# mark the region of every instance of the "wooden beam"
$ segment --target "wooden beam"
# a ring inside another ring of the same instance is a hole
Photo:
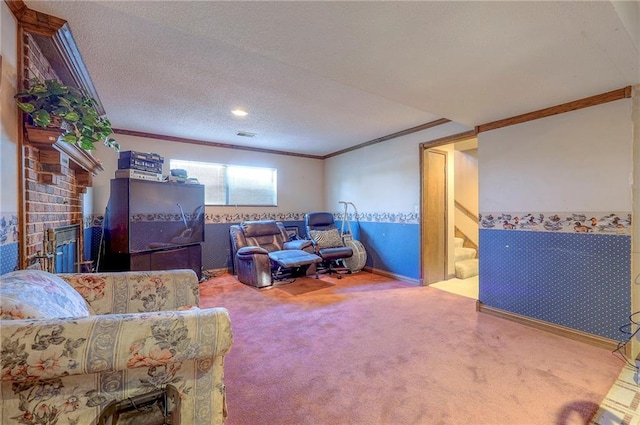
[[[66,170],[69,168],[69,157],[66,155],[56,150],[50,149],[41,149],[39,152],[39,160],[41,171],[47,173],[52,173],[58,175],[64,175]]]
[[[39,162],[46,164],[60,164],[66,167],[70,166],[69,165],[69,160],[67,156],[63,154],[58,151],[52,150],[41,150],[39,153]]]
[[[348,148],[326,155],[321,159],[326,159],[335,156],[366,147],[392,139],[410,134],[430,128],[452,122],[448,119],[442,118],[407,129],[371,140]]]
[[[65,158],[67,167],[86,170],[95,175],[104,170],[101,162],[95,158],[89,153],[76,145],[61,141],[58,136],[63,132],[56,129],[47,129],[26,125],[26,136],[23,143],[31,144],[37,147],[41,150],[41,157],[43,151],[57,152],[60,158]],[[54,152],[48,155],[56,155]]]
[[[86,170],[77,170],[75,175],[76,179],[76,183],[78,186],[87,187],[91,187],[93,184],[93,174]]]
[[[25,125],[25,129],[27,134],[27,141],[32,144],[52,145],[56,143],[60,135],[64,133],[64,131],[60,129],[52,128],[45,128],[34,126],[29,125]]]
[[[60,141],[58,141],[54,146],[55,149],[67,155],[70,159],[70,168],[77,169],[75,170],[83,169],[95,175],[104,170],[102,163],[89,152],[82,149],[76,145]]]
[[[421,146],[424,149],[428,149],[440,146],[458,142],[476,137],[478,135],[474,129],[469,131],[448,136],[422,143]]]
[[[602,104],[622,99],[631,97],[632,89],[631,85],[623,88],[604,93],[555,106],[523,114],[500,120],[480,125],[476,127],[476,132],[479,133],[522,123],[529,121],[547,117],[572,111]]]
[[[22,0],[5,0],[5,2],[16,18],[19,24],[23,27],[25,31],[35,34],[52,37],[61,28],[66,24],[65,20],[29,9]]]
[[[38,173],[38,182],[42,184],[49,185],[58,185],[60,181],[60,176],[54,174],[48,173]]]
[[[27,236],[28,232],[28,224],[26,202],[26,171],[23,165],[25,160],[25,141],[26,133],[24,130],[24,115],[19,108],[15,108],[15,112],[17,119],[18,127],[17,131],[18,143],[17,155],[18,159],[18,177],[17,181],[18,199],[18,216],[19,218],[18,247],[19,252],[18,267],[25,270],[28,265],[29,251]],[[22,27],[18,24],[17,33],[17,52],[24,52],[24,41],[25,33]],[[23,73],[25,62],[24,54],[20,53],[17,56],[18,84],[22,87],[20,81],[23,77]]]

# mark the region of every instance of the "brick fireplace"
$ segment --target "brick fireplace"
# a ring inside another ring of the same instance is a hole
[[[25,121],[23,138],[22,155],[23,208],[21,219],[24,235],[21,239],[20,262],[22,269],[35,265],[54,272],[61,264],[65,264],[65,271],[78,271],[83,261],[83,195],[92,184],[93,175],[103,170],[100,162],[87,152],[58,140],[59,132],[31,126]],[[49,59],[52,55],[47,37],[23,31],[22,42],[22,66],[21,81],[22,87],[28,87],[30,79],[35,77],[41,80],[54,79],[68,84],[53,68]],[[50,244],[56,230],[75,228],[76,240],[64,242],[63,249],[58,249]],[[63,251],[66,256],[73,254],[73,260],[58,258]],[[74,270],[69,270],[69,263]]]
[[[48,164],[40,159],[48,160],[50,152],[31,145],[25,145],[24,169],[25,181],[24,191],[26,216],[24,217],[26,225],[26,256],[27,264],[31,265],[34,261],[49,253],[45,245],[46,235],[48,230],[70,225],[82,225],[82,192],[83,188],[77,185],[74,170],[62,164],[56,174],[43,171],[50,169],[52,164]],[[68,164],[68,158],[64,162]]]

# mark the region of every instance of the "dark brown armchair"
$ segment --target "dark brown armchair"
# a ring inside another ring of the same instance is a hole
[[[285,271],[287,275],[315,273],[315,264],[322,259],[314,254],[314,249],[310,240],[299,240],[289,241],[283,223],[272,220],[264,220],[262,221],[249,221],[230,226],[230,234],[233,253],[234,270],[240,282],[260,288],[272,286],[275,280],[281,279]]]
[[[336,273],[338,278],[341,278],[341,274],[348,274],[352,272],[345,262],[346,259],[353,256],[353,251],[350,247],[346,246],[342,237],[335,226],[333,214],[329,212],[312,212],[305,215],[305,226],[307,231],[307,235],[314,245],[315,251],[322,259],[319,265],[322,268],[319,273],[325,273],[329,274]]]

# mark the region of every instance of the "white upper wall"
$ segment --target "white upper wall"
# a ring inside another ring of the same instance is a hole
[[[623,212],[632,210],[631,186],[632,170],[632,99],[623,99],[617,101],[481,133],[478,137],[479,187],[479,212],[581,212],[600,211]]]
[[[622,0],[615,0],[611,2],[614,8],[625,28],[629,36],[636,48],[636,50],[640,50],[640,2],[636,1]]]
[[[455,200],[477,217],[478,213],[478,150],[476,149],[462,151],[456,150],[454,152],[455,164],[454,168],[455,178]]]
[[[457,123],[450,122],[442,125],[373,145],[337,156],[325,160],[325,183],[327,203],[325,207],[326,211],[341,212],[343,207],[337,201],[349,201],[355,204],[359,212],[370,212],[413,213],[420,204],[420,159],[419,144],[425,142],[467,131],[470,129]]]
[[[17,108],[13,97],[17,91],[17,82],[16,21],[5,2],[0,2],[0,54],[2,58],[0,82],[0,151],[2,160],[0,162],[0,213],[16,213],[18,209],[18,195],[17,190],[18,174],[17,165],[18,117]]]
[[[122,151],[135,151],[156,153],[164,158],[163,175],[169,174],[169,159],[178,159],[227,164],[277,168],[278,172],[278,207],[238,207],[228,206],[206,207],[207,214],[238,214],[262,212],[267,213],[299,213],[321,210],[324,204],[324,176],[322,160],[233,149],[214,147],[123,135],[115,135],[114,138],[120,143]],[[93,194],[93,211],[97,214],[103,214],[108,201],[110,189],[110,181],[114,176],[117,165],[118,154],[100,145],[97,155],[102,161],[105,170],[94,179]]]
[[[455,201],[459,203],[472,214],[477,217],[478,215],[478,148],[462,151],[457,150],[454,153],[455,163],[454,167]],[[459,209],[452,205],[451,210],[453,214],[455,225],[467,237],[475,244],[479,245],[478,221],[468,216]],[[473,139],[474,145],[477,145],[477,139]],[[456,149],[457,149],[460,143],[456,143]]]
[[[81,196],[83,196],[82,200],[83,200],[82,206],[83,208],[82,214],[83,212],[83,217],[93,214],[94,210],[93,209],[93,188],[91,187],[87,187],[87,192]]]

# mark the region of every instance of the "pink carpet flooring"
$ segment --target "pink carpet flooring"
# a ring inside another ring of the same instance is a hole
[[[349,424],[407,424],[568,425],[588,423],[624,365],[608,351],[475,311],[475,300],[426,287],[418,287],[365,272],[341,278],[323,276],[320,280],[302,277],[293,283],[266,290],[258,290],[240,283],[231,275],[222,275],[201,284],[201,307],[224,306],[230,311],[235,343],[226,359],[225,378],[229,416],[226,425]]]

